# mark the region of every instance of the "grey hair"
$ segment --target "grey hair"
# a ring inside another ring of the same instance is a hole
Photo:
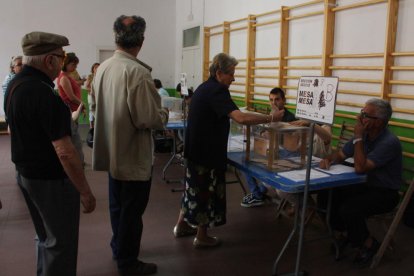
[[[15,65],[15,62],[18,60],[22,60],[22,56],[20,55],[16,56],[13,56],[11,59],[9,67],[10,65],[10,72],[13,72],[13,69]]]
[[[212,63],[209,68],[210,76],[211,77],[215,77],[218,70],[219,70],[226,74],[230,73],[230,71],[231,67],[235,66],[239,63],[238,62],[235,58],[225,53],[218,53],[213,59]]]
[[[115,43],[120,47],[125,49],[129,49],[142,46],[144,39],[144,35],[146,27],[146,23],[143,17],[137,16],[130,16],[120,15],[114,23],[113,28],[115,36]]]
[[[23,56],[22,62],[23,64],[31,66],[37,68],[43,68],[43,60],[46,56],[50,54],[51,53],[47,53],[45,54],[33,56]]]
[[[391,117],[393,111],[391,106],[389,102],[383,99],[375,98],[371,98],[373,99],[369,99],[366,103],[366,105],[372,105],[376,107],[376,116],[384,120],[386,124],[387,124]]]

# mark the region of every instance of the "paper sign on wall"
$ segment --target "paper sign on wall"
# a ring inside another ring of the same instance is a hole
[[[296,117],[321,123],[333,125],[336,103],[336,98],[338,83],[338,77],[323,77],[313,76],[311,77],[301,77],[298,84],[296,108]]]
[[[187,85],[187,78],[186,73],[181,73],[180,83],[181,85],[181,95],[186,96],[188,96],[189,95]]]

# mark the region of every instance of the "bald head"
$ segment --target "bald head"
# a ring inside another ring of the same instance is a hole
[[[114,23],[114,27],[113,28],[115,36],[115,42],[117,46],[123,49],[127,49],[139,48],[142,46],[144,39],[144,35],[146,27],[146,22],[142,17],[136,16],[128,16],[122,15],[118,17]]]
[[[135,20],[131,17],[126,17],[122,22],[123,25],[127,26],[135,22]]]

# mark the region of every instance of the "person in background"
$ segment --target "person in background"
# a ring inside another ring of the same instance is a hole
[[[321,169],[329,169],[331,164],[338,164],[350,157],[354,158],[355,173],[367,174],[367,179],[365,183],[338,188],[333,191],[331,219],[330,223],[334,229],[342,234],[342,245],[349,243],[358,250],[353,262],[358,266],[363,268],[369,264],[379,247],[379,243],[369,232],[365,220],[370,216],[391,211],[399,202],[399,192],[402,182],[402,148],[399,140],[387,127],[392,114],[392,108],[388,101],[376,98],[368,100],[358,116],[354,130],[354,138],[346,143],[342,149],[321,160],[320,165]],[[322,207],[326,207],[327,193],[318,193],[318,204]]]
[[[314,126],[314,130],[315,134],[313,138],[313,151],[312,155],[319,158],[324,158],[330,154],[332,153],[331,146],[332,134],[331,127],[328,125],[323,124],[319,125],[320,124],[315,124]],[[310,126],[310,122],[306,120],[298,120],[290,122],[291,125],[298,126],[303,126],[308,127]]]
[[[86,86],[86,90],[88,91],[88,98],[89,116],[90,128],[94,128],[94,122],[95,104],[96,106],[95,99],[95,95],[91,85],[94,77],[95,77],[96,71],[100,64],[101,63],[94,63],[91,68],[91,74],[88,75],[85,86]]]
[[[57,79],[58,88],[59,94],[62,99],[69,107],[74,114],[79,114],[79,108],[83,108],[84,104],[82,103],[81,96],[81,88],[76,82],[69,74],[75,70],[76,70],[79,60],[75,53],[67,53],[66,55],[61,69],[62,69]],[[81,158],[82,162],[84,162],[84,156],[82,148],[82,142],[79,133],[78,128],[79,126],[78,121],[76,116],[72,124],[72,140]]]
[[[10,83],[7,90],[10,100],[6,99],[9,104],[6,108],[7,118],[11,131],[11,155],[17,171],[17,181],[29,209],[37,236],[36,241],[37,275],[75,276],[77,271],[77,261],[80,207],[81,201],[85,213],[91,213],[95,208],[96,202],[85,176],[80,158],[71,140],[71,114],[69,109],[55,92],[53,80],[59,75],[65,54],[62,47],[69,45],[68,39],[60,35],[42,32],[32,32],[27,34],[22,38],[23,60],[24,65],[23,69]]]
[[[183,104],[185,104],[185,108],[184,110],[185,114],[184,115],[186,119],[188,117],[189,107],[191,103],[191,99],[192,99],[194,93],[192,89],[190,88],[188,88],[188,95],[184,95],[182,96],[184,100]]]
[[[5,95],[5,94],[7,87],[9,83],[15,76],[18,73],[22,70],[22,65],[23,67],[22,60],[22,56],[13,56],[12,59],[10,63],[10,71],[8,75],[5,78],[2,84],[2,89],[4,97]]]
[[[191,102],[191,99],[194,93],[192,89],[190,87],[188,90],[188,95],[185,95],[184,97],[185,103],[189,106]]]
[[[156,273],[157,268],[156,264],[139,261],[143,223],[142,218],[148,202],[150,193],[154,155],[152,135],[152,129],[164,129],[168,119],[168,110],[161,108],[161,99],[156,90],[149,66],[136,58],[143,45],[146,22],[142,17],[122,15],[116,19],[113,27],[117,49],[112,57],[101,64],[93,81],[93,88],[96,97],[95,126],[93,153],[93,170],[108,171],[109,185],[109,203],[112,232],[111,245],[113,256],[117,261],[118,270],[121,275],[146,275]]]
[[[176,87],[176,97],[177,95],[177,91],[179,95],[181,97],[182,97],[181,90],[181,83],[178,83]]]
[[[186,187],[183,197],[178,219],[173,231],[174,237],[180,237],[197,234],[192,244],[197,248],[220,246],[220,240],[216,237],[208,236],[207,231],[209,227],[222,225],[226,223],[226,192],[225,175],[227,160],[227,146],[230,124],[230,118],[241,124],[248,125],[280,121],[284,114],[284,110],[275,110],[269,115],[246,113],[241,112],[231,98],[229,88],[234,79],[235,68],[239,61],[225,53],[220,53],[214,57],[210,69],[210,78],[199,86],[192,97],[188,117],[188,127],[186,131],[184,154],[187,163],[186,174]]]
[[[188,90],[188,95],[184,96],[185,95],[182,95],[183,99],[183,119],[187,119],[188,117],[189,108],[193,94],[195,93],[193,91],[190,87]],[[178,139],[176,141],[176,146],[177,152],[181,153],[183,151],[184,145],[184,130],[182,129],[178,130],[177,129],[176,134]],[[175,134],[176,133],[172,134],[175,135]]]
[[[85,77],[82,78],[78,72],[76,68],[75,70],[69,73],[69,76],[73,78],[71,79],[74,79],[78,86],[80,87],[85,83],[86,79]]]
[[[248,194],[242,198],[241,205],[243,207],[251,207],[260,206],[265,204],[265,196],[268,190],[262,183],[258,183],[254,177],[247,173],[245,175],[246,181],[250,191],[250,194]],[[284,122],[291,122],[296,120],[295,115],[288,110],[285,106],[286,102],[285,92],[280,87],[275,87],[270,91],[269,95],[269,99],[270,105],[272,110],[284,110],[284,115],[281,121]],[[298,154],[294,152],[289,155],[284,154],[284,157],[291,157]]]
[[[169,93],[164,89],[160,80],[158,79],[154,79],[154,82],[155,86],[158,90],[158,94],[162,97],[169,97]]]

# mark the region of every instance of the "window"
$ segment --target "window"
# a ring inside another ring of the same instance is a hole
[[[183,31],[183,48],[190,47],[198,46],[199,44],[200,30],[200,26],[198,26],[196,27],[190,28]]]

